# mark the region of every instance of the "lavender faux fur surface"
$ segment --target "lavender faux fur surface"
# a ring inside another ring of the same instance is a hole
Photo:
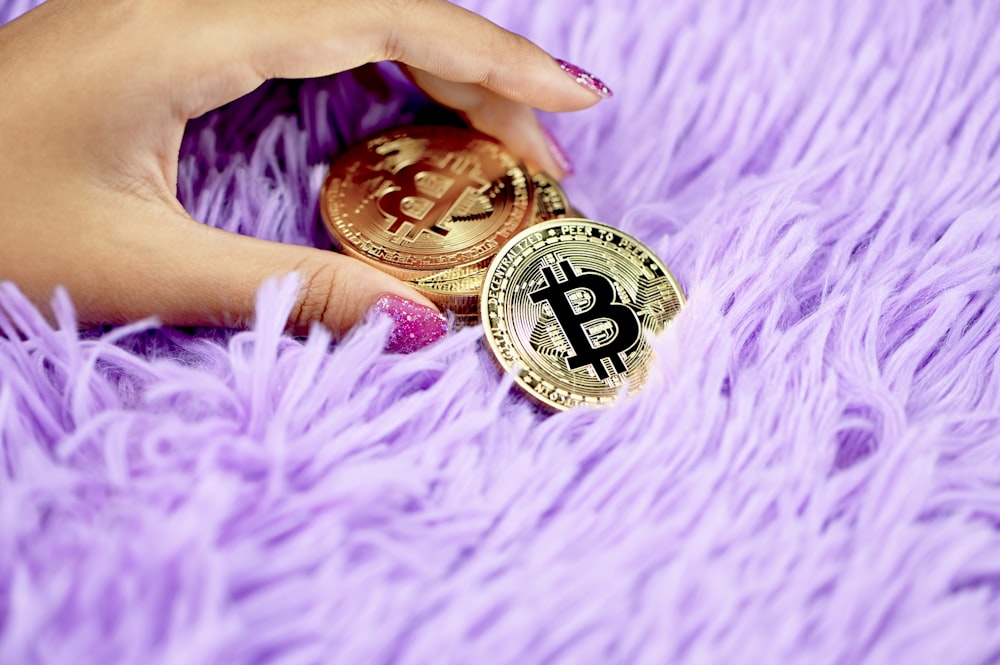
[[[387,322],[376,320],[336,346],[318,329],[305,341],[280,335],[295,284],[271,283],[262,292],[252,332],[165,330],[150,324],[77,334],[70,303],[61,298],[54,330],[6,284],[0,299],[0,664],[599,663],[995,663],[1000,654],[1000,3],[961,1],[481,0],[468,5],[606,78],[617,96],[585,113],[545,118],[577,164],[566,189],[580,210],[647,240],[686,286],[690,304],[660,340],[653,381],[639,397],[610,409],[545,416],[535,411],[494,368],[475,327],[409,357],[382,354]],[[300,84],[277,83],[191,124],[182,153],[180,195],[194,216],[216,226],[287,242],[322,244],[315,203],[327,161],[354,139],[376,128],[427,117],[427,106],[395,75],[387,95],[370,92],[348,75]],[[25,0],[0,0],[0,22],[28,10]]]

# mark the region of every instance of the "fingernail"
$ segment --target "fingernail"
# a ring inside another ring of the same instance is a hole
[[[543,125],[542,129],[547,141],[549,151],[553,159],[563,172],[565,176],[573,175],[574,171],[574,167],[567,154],[551,131]]]
[[[574,78],[577,83],[601,97],[607,98],[613,96],[612,90],[601,80],[592,74],[581,68],[564,60],[558,59],[556,61],[567,74]]]
[[[379,314],[386,314],[394,320],[394,327],[386,343],[386,350],[395,353],[409,353],[419,350],[444,336],[447,331],[447,319],[434,309],[394,295],[384,295],[375,302],[370,311]]]

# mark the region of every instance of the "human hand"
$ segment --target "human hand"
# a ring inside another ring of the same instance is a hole
[[[403,283],[363,263],[329,251],[270,242],[217,230],[192,220],[176,199],[178,153],[186,121],[250,92],[269,78],[303,78],[326,75],[380,60],[397,60],[430,96],[464,113],[474,126],[497,137],[530,162],[558,176],[567,167],[558,150],[549,145],[531,107],[555,112],[587,108],[609,92],[586,74],[561,65],[531,43],[445,0],[145,0],[51,0],[0,30],[0,280],[11,280],[43,310],[57,285],[67,287],[83,324],[121,323],[155,314],[166,324],[242,326],[251,319],[257,287],[269,277],[298,272],[302,286],[288,325],[299,332],[316,320],[340,334],[358,322],[374,304],[396,317],[421,316],[441,330],[433,305]]]

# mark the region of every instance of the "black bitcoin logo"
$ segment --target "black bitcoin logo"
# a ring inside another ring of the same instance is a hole
[[[489,183],[477,179],[468,174],[442,170],[425,163],[418,163],[401,168],[393,179],[396,188],[387,191],[379,198],[378,205],[384,213],[393,219],[387,231],[392,234],[397,234],[407,225],[402,238],[413,242],[424,230],[446,237],[448,230],[439,225],[451,216],[456,207],[470,196],[481,194],[489,187]]]
[[[569,261],[561,260],[559,266],[566,279],[559,281],[551,265],[540,268],[546,283],[545,287],[529,294],[533,303],[548,302],[554,316],[572,348],[573,355],[566,358],[569,370],[590,366],[600,380],[608,379],[610,375],[604,363],[607,359],[615,371],[621,374],[627,370],[622,355],[632,349],[640,340],[641,325],[633,309],[617,301],[614,284],[605,276],[597,273],[577,273]]]

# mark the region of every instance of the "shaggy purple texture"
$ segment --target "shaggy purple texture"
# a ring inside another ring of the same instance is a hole
[[[470,5],[606,79],[618,96],[585,113],[545,118],[578,166],[566,187],[578,208],[647,240],[686,285],[691,303],[659,341],[656,371],[646,392],[609,410],[540,415],[494,369],[475,327],[408,358],[382,354],[386,322],[374,322],[334,347],[318,329],[304,342],[279,334],[294,286],[287,281],[264,288],[253,332],[167,330],[148,324],[78,335],[69,302],[59,300],[60,324],[53,330],[7,285],[0,300],[0,662],[5,664],[432,663],[987,663],[1000,656],[1000,2],[640,0],[475,0]],[[350,75],[298,84],[278,83],[191,124],[182,155],[180,195],[195,217],[220,227],[294,243],[324,244],[315,206],[325,163],[360,134],[424,115],[426,106],[397,74],[387,97],[364,91]],[[27,0],[0,0],[0,22],[27,9]]]

